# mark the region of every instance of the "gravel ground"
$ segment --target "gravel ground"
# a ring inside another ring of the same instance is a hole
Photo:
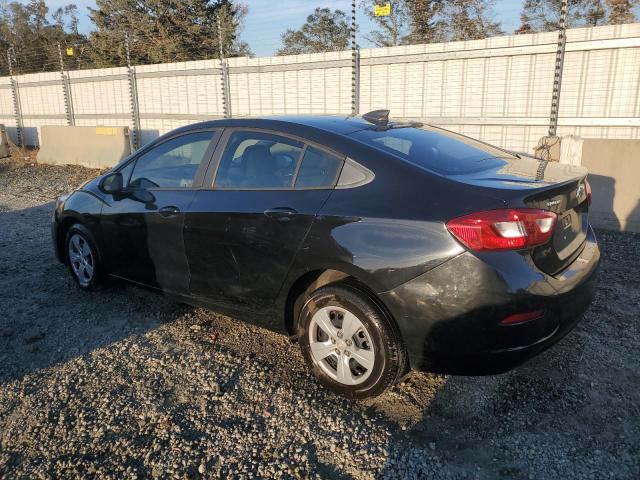
[[[255,324],[168,302],[161,296],[121,283],[102,293],[85,294],[75,287],[66,269],[54,261],[48,236],[52,197],[99,173],[76,167],[38,166],[27,161],[0,163],[0,478],[190,478],[232,476],[236,478],[478,478],[483,479],[640,478],[640,335],[637,310],[640,303],[640,236],[598,231],[604,253],[597,299],[576,329],[555,347],[509,374],[487,377],[457,377],[412,373],[399,385],[375,400],[353,403],[323,391],[307,372],[297,346]]]

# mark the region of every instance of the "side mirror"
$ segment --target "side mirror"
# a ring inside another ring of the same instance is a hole
[[[102,179],[100,183],[100,189],[105,193],[110,194],[114,194],[122,191],[123,187],[123,178],[121,172],[116,172],[109,174]]]

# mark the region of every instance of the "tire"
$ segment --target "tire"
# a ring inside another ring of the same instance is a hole
[[[74,280],[80,289],[87,291],[96,291],[105,287],[105,279],[104,270],[99,250],[91,232],[81,224],[74,224],[68,229],[65,240],[65,251],[66,262],[69,269]]]
[[[364,290],[348,283],[339,283],[323,287],[310,294],[300,312],[299,323],[301,330],[299,342],[305,360],[320,383],[332,392],[351,399],[362,399],[377,396],[393,385],[406,371],[406,352],[397,330],[391,320],[378,305],[373,297]]]

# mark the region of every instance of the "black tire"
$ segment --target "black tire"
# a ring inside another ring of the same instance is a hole
[[[97,243],[89,230],[83,224],[74,224],[68,230],[65,238],[64,251],[66,262],[72,277],[80,289],[87,291],[96,291],[104,288],[106,284],[103,264],[101,255],[97,246]],[[76,272],[72,261],[70,257],[70,243],[77,235],[87,244],[91,251],[91,260],[86,262],[93,267],[92,274],[90,278]]]
[[[350,399],[362,399],[377,396],[396,383],[406,370],[406,352],[398,331],[393,322],[378,304],[373,296],[363,289],[349,283],[338,283],[323,287],[310,294],[302,308],[299,316],[300,334],[299,341],[303,355],[312,372],[322,385],[335,393]],[[319,310],[333,306],[344,309],[355,315],[364,326],[374,347],[374,364],[368,377],[361,383],[354,385],[345,385],[329,375],[314,358],[311,351],[309,330],[314,316]]]

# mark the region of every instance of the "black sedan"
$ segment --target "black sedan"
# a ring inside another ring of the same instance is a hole
[[[58,258],[65,263],[82,290],[98,290],[110,278],[124,279],[160,291],[182,302],[207,307],[287,332],[298,343],[312,371],[325,387],[354,399],[380,394],[411,368],[453,374],[487,374],[507,371],[558,341],[571,329],[591,302],[600,253],[588,216],[591,193],[585,170],[515,154],[440,128],[389,121],[386,110],[359,117],[287,117],[219,120],[187,126],[158,138],[103,175],[57,201],[53,221],[53,239]]]

